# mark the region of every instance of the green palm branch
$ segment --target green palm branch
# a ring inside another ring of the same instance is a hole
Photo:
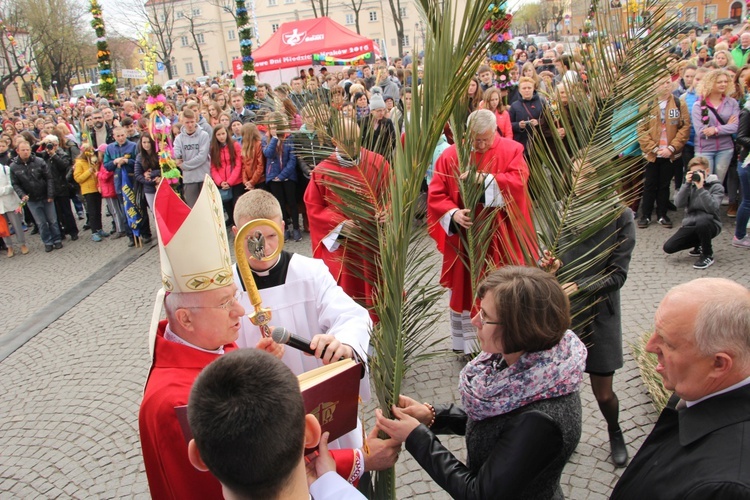
[[[470,0],[465,3],[463,17],[455,25],[457,3],[452,0],[419,0],[428,27],[423,57],[424,75],[422,87],[413,87],[413,104],[409,117],[405,122],[405,143],[398,142],[390,168],[383,171],[387,188],[381,193],[376,190],[353,186],[353,177],[346,174],[333,176],[330,187],[338,199],[337,208],[355,224],[350,238],[367,250],[364,268],[376,269],[377,273],[353,270],[376,289],[372,309],[379,319],[371,334],[373,353],[370,359],[370,369],[374,388],[380,407],[389,417],[391,405],[398,401],[403,377],[413,363],[426,356],[436,342],[430,340],[441,311],[433,306],[443,293],[438,284],[438,270],[429,259],[431,242],[421,229],[413,228],[421,185],[444,126],[461,106],[461,100],[484,55],[477,47],[485,47],[489,36],[483,27],[491,0]],[[347,119],[338,113],[329,114],[325,107],[313,105],[309,109],[315,117],[315,131],[323,136],[337,137]],[[375,474],[374,498],[396,498],[394,469]],[[361,140],[347,149],[349,159],[356,159]],[[385,223],[377,223],[377,216],[386,213]]]
[[[559,93],[555,91],[546,96],[551,105],[545,107],[544,118],[548,127],[534,133],[528,151],[530,176],[528,185],[533,201],[533,218],[539,246],[556,256],[565,254],[615,221],[633,198],[636,190],[624,188],[641,175],[642,163],[638,157],[624,155],[637,139],[634,130],[639,121],[647,118],[648,106],[655,98],[655,82],[666,75],[666,52],[663,48],[670,38],[672,23],[664,23],[665,6],[657,7],[650,21],[640,29],[650,33],[642,38],[631,38],[626,34],[620,35],[619,18],[610,11],[607,2],[600,2],[595,16],[598,33],[609,33],[582,47],[582,58],[586,68],[586,81],[570,81],[564,78],[562,84],[570,102],[567,107],[562,105]],[[590,269],[608,258],[614,248],[596,248],[573,262],[565,262],[565,268],[558,275],[560,282],[575,282]],[[516,232],[532,233],[517,217],[513,219]],[[564,138],[557,130],[564,129]],[[533,256],[531,247],[526,254]]]

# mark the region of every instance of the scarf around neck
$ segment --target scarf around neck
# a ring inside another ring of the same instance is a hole
[[[495,416],[505,414],[537,401],[559,397],[579,391],[583,378],[587,352],[586,348],[574,332],[568,329],[558,344],[548,350],[524,353],[511,367],[507,365],[500,354],[482,353],[464,367],[460,375],[459,387],[463,406],[470,419],[479,421]]]

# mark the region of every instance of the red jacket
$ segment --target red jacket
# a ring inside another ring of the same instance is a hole
[[[117,196],[114,184],[114,177],[115,173],[114,171],[110,172],[102,165],[98,171],[97,175],[99,182],[99,190],[103,198],[116,198]]]
[[[216,168],[212,160],[211,166],[211,177],[219,188],[223,182],[227,182],[231,187],[242,183],[242,156],[240,144],[234,141],[235,157],[234,164],[231,164],[228,146],[222,147],[220,157],[220,168]]]

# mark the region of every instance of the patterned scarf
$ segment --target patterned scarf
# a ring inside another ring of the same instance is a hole
[[[459,388],[464,409],[472,420],[479,421],[495,416],[505,414],[534,402],[567,395],[578,391],[583,380],[587,351],[585,346],[572,331],[568,330],[557,345],[548,350],[524,353],[511,367],[507,365],[500,354],[482,353],[464,367],[460,375]]]

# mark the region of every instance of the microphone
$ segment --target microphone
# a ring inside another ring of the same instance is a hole
[[[276,343],[289,345],[291,347],[314,356],[316,351],[310,348],[310,341],[297,336],[291,333],[285,327],[274,327],[271,333],[271,337]],[[322,355],[326,354],[324,348]]]

